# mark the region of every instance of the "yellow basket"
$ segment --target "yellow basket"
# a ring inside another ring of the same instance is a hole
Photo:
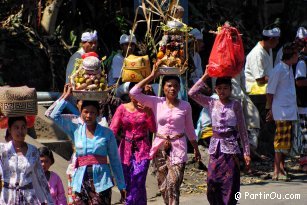
[[[125,82],[139,82],[145,78],[150,75],[151,71],[150,67],[150,63],[148,55],[144,56],[140,56],[130,55],[126,58],[125,57],[124,64],[122,74],[122,81]]]

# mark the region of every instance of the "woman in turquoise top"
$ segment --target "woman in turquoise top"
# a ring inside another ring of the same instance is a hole
[[[77,160],[76,171],[73,177],[72,183],[73,191],[76,195],[74,202],[76,204],[111,204],[111,187],[113,187],[111,172],[107,160],[107,156],[109,157],[109,161],[119,189],[122,196],[123,201],[125,197],[125,183],[121,163],[118,152],[116,140],[111,130],[98,124],[96,120],[99,112],[99,104],[95,101],[83,101],[81,108],[81,117],[83,123],[76,119],[62,118],[61,113],[67,104],[66,100],[69,96],[71,92],[71,88],[69,88],[67,93],[61,101],[56,106],[50,115],[51,118],[69,134],[68,136],[73,136],[72,141],[76,149]]]

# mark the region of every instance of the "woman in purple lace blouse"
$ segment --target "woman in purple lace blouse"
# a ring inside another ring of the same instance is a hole
[[[200,93],[202,87],[206,86],[205,82],[208,77],[206,72],[189,91],[189,96],[201,105],[207,108],[211,114],[212,122],[213,136],[211,139],[209,149],[210,158],[209,160],[207,180],[208,185],[207,196],[208,200],[211,205],[222,204],[232,205],[237,203],[234,194],[240,190],[240,170],[238,156],[240,153],[240,149],[238,143],[238,137],[240,138],[243,145],[244,159],[248,168],[250,164],[250,151],[244,117],[241,105],[238,101],[232,100],[229,98],[231,94],[231,78],[217,78],[215,90],[219,98],[218,100],[204,95]]]
[[[146,108],[140,104],[130,95],[131,102],[125,104],[121,104],[117,109],[111,123],[110,127],[116,137],[121,130],[121,135],[119,148],[119,152],[122,163],[126,186],[126,190],[127,192],[125,204],[128,205],[147,205],[146,188],[145,186],[146,182],[146,178],[150,160],[149,155],[151,144],[149,137],[149,132],[156,132],[156,126],[153,113],[149,108]],[[129,88],[133,87],[134,84],[130,83]]]

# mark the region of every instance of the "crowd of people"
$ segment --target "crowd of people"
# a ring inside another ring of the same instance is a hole
[[[303,90],[307,88],[307,30],[303,27],[298,28],[295,40],[282,46],[275,60],[277,65],[273,66],[273,50],[278,44],[281,33],[279,28],[274,26],[263,29],[262,38],[246,57],[245,67],[236,78],[223,77],[212,79],[213,88],[208,85],[211,80],[199,54],[202,48],[203,39],[202,32],[195,28],[189,34],[195,38],[198,46],[191,56],[196,69],[189,76],[191,84],[188,95],[195,103],[200,104],[198,108],[191,107],[190,102],[179,97],[183,87],[181,78],[176,75],[161,75],[155,65],[149,76],[137,83],[125,83],[120,85],[121,71],[125,57],[134,53],[137,43],[136,36],[123,34],[119,42],[121,50],[113,56],[107,67],[109,86],[115,85],[118,87],[116,95],[126,101],[117,107],[111,118],[101,111],[99,101],[75,100],[71,98],[73,88],[69,80],[74,68],[75,60],[88,53],[97,51],[97,31],[85,31],[81,37],[81,47],[70,59],[67,67],[66,82],[62,96],[49,107],[45,114],[63,129],[72,142],[74,149],[74,153],[67,171],[68,179],[68,188],[66,196],[62,182],[57,174],[48,170],[54,162],[52,151],[46,147],[38,149],[24,141],[27,131],[27,121],[25,117],[10,117],[8,121],[8,134],[7,143],[0,143],[1,174],[3,183],[0,204],[111,204],[112,187],[116,184],[121,194],[121,202],[130,205],[147,205],[146,179],[151,159],[155,170],[159,188],[165,204],[178,205],[180,201],[180,187],[183,181],[185,167],[188,160],[188,144],[194,149],[194,161],[202,160],[198,145],[200,141],[206,139],[209,143],[208,152],[210,157],[208,165],[207,182],[207,199],[211,205],[236,204],[235,193],[240,190],[240,161],[244,161],[246,170],[250,170],[252,153],[256,154],[259,131],[265,122],[275,121],[276,129],[274,140],[274,172],[272,180],[290,180],[285,165],[285,159],[292,146],[292,139],[299,136],[293,133],[294,122],[300,121],[302,143],[300,164],[303,171],[307,171],[307,100]],[[161,88],[163,97],[158,96],[157,86],[150,83],[162,76]],[[267,99],[262,103],[252,103],[256,95]],[[193,112],[200,116],[198,122],[193,123]],[[69,108],[71,114],[63,114],[64,108]],[[213,96],[210,90],[214,90]]]

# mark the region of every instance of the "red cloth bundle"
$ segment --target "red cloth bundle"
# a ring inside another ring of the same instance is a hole
[[[98,54],[95,52],[87,52],[89,53],[85,53],[80,57],[83,59],[84,59],[90,56],[95,56],[93,57],[99,58]]]
[[[24,116],[26,117],[27,127],[28,128],[30,128],[34,126],[36,116]],[[0,120],[0,129],[4,129],[8,128],[8,117],[1,117]]]
[[[209,76],[212,77],[234,77],[241,72],[243,68],[245,56],[244,55],[244,49],[241,36],[236,28],[228,26],[223,26],[221,30],[217,35],[210,55],[209,62],[207,67]]]

